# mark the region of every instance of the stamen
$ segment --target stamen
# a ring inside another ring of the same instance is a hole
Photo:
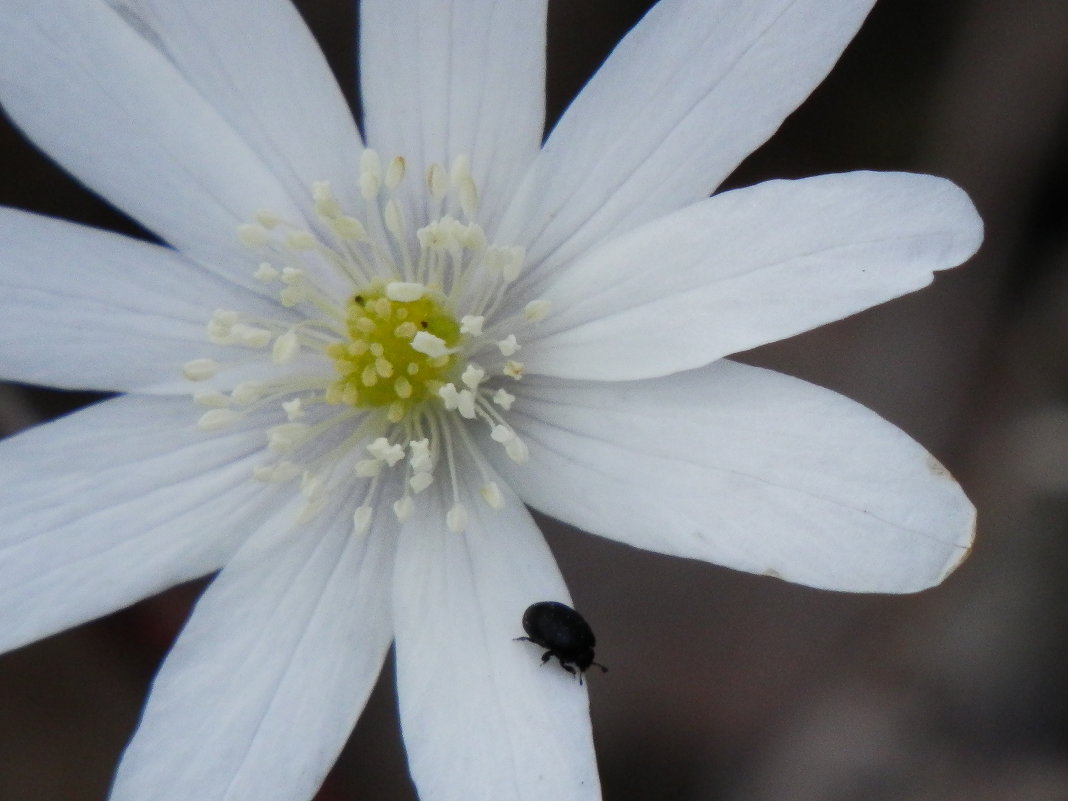
[[[514,360],[528,326],[548,316],[549,303],[532,299],[520,308],[506,296],[523,270],[525,249],[489,240],[477,220],[479,195],[468,157],[460,155],[447,167],[432,163],[426,171],[425,204],[414,208],[400,205],[408,196],[398,190],[408,177],[406,161],[397,155],[385,164],[376,151],[366,148],[360,155],[358,190],[364,201],[358,210],[347,209],[326,180],[309,186],[315,221],[288,220],[266,208],[236,230],[238,240],[254,254],[252,276],[277,292],[278,314],[256,317],[240,310],[218,309],[207,323],[206,336],[215,346],[261,350],[264,373],[225,392],[207,388],[193,393],[202,431],[219,431],[239,421],[270,415],[271,425],[265,429],[266,451],[277,457],[251,469],[255,480],[276,484],[301,477],[301,521],[311,520],[330,504],[364,498],[352,511],[354,536],[368,533],[378,503],[390,503],[398,521],[410,519],[417,496],[432,486],[452,497],[444,522],[451,532],[467,528],[469,499],[461,496],[457,464],[472,464],[480,476],[478,495],[489,508],[500,509],[507,503],[469,432],[470,421],[480,420],[513,462],[527,462],[530,451],[504,417],[517,401],[500,383],[523,378],[523,363]],[[213,359],[193,359],[181,369],[188,381],[207,381],[222,369]],[[467,450],[474,460],[459,460],[455,448]],[[388,487],[398,488],[394,497],[381,497]],[[249,353],[235,359],[246,369]],[[395,481],[386,480],[390,470],[399,471]],[[323,361],[334,370],[316,372]]]
[[[186,379],[194,382],[207,380],[215,376],[220,368],[219,363],[210,359],[204,358],[191,360],[185,364],[182,371],[183,375]]]

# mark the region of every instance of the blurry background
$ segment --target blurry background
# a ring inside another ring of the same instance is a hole
[[[882,0],[828,81],[730,180],[730,185],[862,168],[921,171],[946,176],[968,190],[987,222],[987,244],[968,266],[939,276],[933,288],[804,336],[740,357],[831,387],[871,407],[918,438],[957,476],[979,509],[979,536],[973,556],[940,588],[908,598],[830,594],[630,549],[543,521],[578,606],[594,626],[609,674],[591,676],[592,711],[606,801],[640,799],[752,801],[931,801],[1068,799],[1068,225],[1068,1],[1053,0]],[[154,671],[201,587],[182,587],[107,618],[0,658],[0,801],[101,801]],[[553,120],[617,41],[651,3],[645,0],[570,0],[550,5],[549,116]],[[415,799],[405,768],[388,670],[320,799]],[[135,233],[138,229],[66,178],[0,120],[0,203]],[[309,0],[299,3],[344,86],[354,86],[353,0]],[[0,385],[0,433],[7,434],[94,399],[85,396]]]

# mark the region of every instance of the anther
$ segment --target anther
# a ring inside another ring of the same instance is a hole
[[[240,414],[230,409],[219,408],[206,411],[199,419],[196,426],[203,431],[219,431],[231,425],[240,418]]]
[[[514,334],[510,334],[504,339],[497,342],[497,345],[502,355],[507,356],[513,355],[522,347],[518,344]]]
[[[496,391],[492,397],[492,401],[497,405],[506,411],[510,409],[516,397],[502,388]]]
[[[480,487],[480,495],[489,507],[496,510],[500,510],[504,507],[505,503],[503,496],[498,486],[495,482],[488,482]]]
[[[219,363],[211,359],[204,358],[202,359],[195,359],[188,362],[183,366],[182,373],[187,380],[194,381],[200,381],[207,380],[215,376],[220,368]]]
[[[468,315],[461,318],[460,332],[475,337],[481,336],[485,317]]]
[[[448,349],[444,340],[426,331],[419,331],[411,341],[411,348],[432,358],[444,356],[448,355]]]
[[[473,363],[469,363],[461,377],[462,382],[471,390],[476,390],[485,376],[485,371],[477,365]]]
[[[468,517],[466,509],[463,504],[457,503],[446,513],[446,521],[448,529],[452,532],[456,533],[460,533],[467,527]]]
[[[524,309],[524,317],[531,322],[539,322],[547,317],[550,310],[550,303],[545,300],[538,299],[528,302]]]
[[[290,363],[295,359],[300,349],[299,340],[294,330],[290,330],[277,338],[272,349],[272,361],[276,364],[281,365]]]
[[[369,528],[373,517],[373,511],[372,507],[366,505],[362,505],[354,511],[353,524],[354,532],[357,536],[365,534]]]

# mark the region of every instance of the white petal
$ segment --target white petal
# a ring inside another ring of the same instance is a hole
[[[533,331],[543,337],[523,346],[527,372],[588,379],[631,379],[661,375],[706,364],[725,355],[788,337],[849,315],[930,284],[933,272],[958,265],[974,253],[982,240],[982,223],[968,197],[949,181],[925,175],[860,172],[789,181],[774,181],[718,195],[651,223],[602,246],[561,272],[551,284],[532,290],[551,303],[554,313]]]
[[[471,157],[471,168],[481,196],[479,222],[491,231],[497,214],[540,149],[544,120],[546,0],[461,0],[445,3],[435,0],[365,0],[360,5],[360,65],[367,141],[387,158],[403,154],[414,177],[413,209],[425,205],[424,175],[429,164],[437,162],[448,169],[454,157],[465,154]]]
[[[389,586],[393,540],[388,530],[372,530],[368,537],[352,537],[350,508],[346,507],[310,526],[296,527],[292,508],[286,525],[256,532],[210,585],[157,676],[138,731],[127,750],[116,777],[110,801],[158,801],[181,798],[202,801],[288,801],[311,798],[339,753],[375,682],[390,643]]]
[[[974,509],[956,482],[919,444],[869,410],[832,392],[768,370],[722,361],[701,370],[650,381],[606,384],[526,378],[509,420],[530,448],[530,463],[520,469],[491,451],[495,463],[532,506],[594,533],[654,551],[712,562],[822,588],[864,592],[911,592],[939,583],[966,556],[973,536]]]
[[[202,0],[107,0],[128,22],[177,67],[183,77],[216,109],[280,180],[293,199],[311,205],[311,186],[314,181],[330,180],[336,197],[351,205],[358,197],[358,154],[363,147],[350,110],[321,51],[294,5],[286,0],[229,0],[207,3]]]
[[[61,387],[120,391],[135,390],[189,393],[193,386],[181,378],[181,367],[194,357],[254,359],[259,354],[209,346],[204,327],[214,308],[233,308],[252,313],[266,309],[263,299],[208,272],[169,249],[61,221],[8,209],[0,209],[0,290],[3,294],[3,312],[0,316],[0,373],[6,379]],[[277,317],[285,312],[278,307],[272,313]]]
[[[661,0],[618,46],[556,126],[501,228],[527,247],[531,263],[543,262],[548,270],[583,253],[597,242],[709,195],[743,158],[764,142],[825,77],[866,16],[874,0]]]
[[[271,489],[251,480],[252,456],[262,448],[262,432],[245,425],[211,437],[194,429],[195,410],[187,400],[128,396],[108,401],[0,443],[0,505],[6,518],[0,532],[0,650],[6,650],[115,610],[173,585],[218,569],[245,537],[266,519],[272,509]]]
[[[169,60],[150,31],[140,32],[130,19],[100,0],[11,0],[0,17],[0,102],[13,121],[41,148],[78,179],[171,244],[213,269],[245,272],[248,259],[236,239],[236,228],[264,206],[290,219],[300,216],[276,176],[219,109]]]
[[[594,801],[600,797],[585,688],[555,663],[541,666],[542,649],[513,639],[524,635],[521,620],[527,605],[549,599],[569,603],[567,591],[541,534],[514,495],[505,489],[506,507],[500,511],[491,510],[478,496],[479,475],[463,477],[462,498],[470,515],[465,533],[447,532],[444,517],[452,502],[429,492],[401,533],[395,577],[394,606],[399,705],[409,767],[423,801],[544,801],[549,798]]]

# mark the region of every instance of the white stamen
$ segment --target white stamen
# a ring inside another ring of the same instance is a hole
[[[229,426],[240,419],[240,414],[230,409],[219,408],[206,411],[199,419],[196,426],[203,431],[219,431]]]
[[[502,372],[506,375],[516,380],[520,380],[522,378],[524,370],[524,366],[521,362],[510,360],[506,362]]]
[[[313,250],[317,246],[318,241],[314,235],[309,232],[300,230],[291,232],[286,236],[285,244],[290,250],[299,252]]]
[[[255,224],[243,224],[238,226],[237,233],[238,238],[241,244],[250,249],[261,247],[267,243],[268,239],[268,235],[267,231],[263,226]]]
[[[502,388],[496,391],[491,400],[497,405],[506,411],[509,411],[516,397]]]
[[[284,267],[281,272],[281,278],[284,283],[291,286],[295,286],[301,284],[304,280],[306,276],[304,270],[290,267]]]
[[[275,280],[279,275],[279,271],[268,262],[262,262],[253,274],[256,279],[265,283],[269,283]]]
[[[302,470],[299,465],[292,462],[282,460],[274,464],[266,465],[259,465],[253,468],[253,475],[256,480],[268,483],[279,483],[291,480],[301,474]]]
[[[354,534],[358,536],[365,534],[369,528],[371,524],[373,516],[373,508],[366,505],[362,505],[356,509],[353,519],[353,524]]]
[[[459,392],[457,399],[457,409],[462,417],[469,419],[475,419],[476,415],[475,409],[476,405],[475,400],[475,395],[469,390],[466,389]]]
[[[301,398],[295,398],[282,403],[282,407],[286,414],[288,420],[292,422],[297,420],[305,416],[305,412],[303,408],[303,404]]]
[[[187,380],[194,381],[200,381],[207,380],[215,376],[220,368],[219,363],[211,359],[203,358],[189,361],[183,366],[182,373]]]
[[[230,330],[229,343],[255,349],[264,347],[271,341],[271,332],[266,329],[242,323],[235,323]]]
[[[456,533],[460,533],[466,528],[468,520],[467,511],[463,504],[457,503],[447,512],[446,519],[447,526],[450,531]]]
[[[393,467],[397,462],[404,458],[404,448],[398,444],[392,444],[384,437],[380,437],[367,446],[367,450],[376,458],[386,462],[389,467]]]
[[[419,494],[433,483],[434,478],[431,472],[420,472],[415,474],[410,478],[408,483],[414,494]]]
[[[342,213],[339,204],[332,192],[329,181],[318,181],[312,183],[312,195],[315,205],[316,212],[321,218],[332,219],[339,217]]]
[[[538,299],[529,302],[524,309],[524,316],[528,321],[537,322],[543,320],[547,317],[552,304],[545,300]]]
[[[389,300],[400,302],[410,302],[418,300],[424,296],[427,290],[423,284],[411,282],[391,282],[385,287],[386,296]]]
[[[503,496],[498,486],[495,482],[489,482],[481,486],[480,491],[481,496],[488,506],[495,510],[499,510],[503,508],[505,504]]]
[[[410,344],[413,349],[432,358],[437,358],[448,354],[448,349],[444,340],[426,331],[419,331],[412,340]]]
[[[193,396],[194,401],[197,405],[208,408],[223,408],[230,405],[231,401],[230,396],[216,390],[196,391]]]
[[[513,430],[506,426],[498,424],[493,426],[491,430],[491,438],[496,442],[504,444],[509,442],[515,439],[516,435]]]
[[[371,174],[380,177],[382,172],[381,160],[377,151],[372,148],[365,148],[361,154],[360,161],[360,166],[361,172]]]
[[[414,472],[430,472],[433,468],[433,462],[429,450],[429,439],[424,439],[417,441],[413,441],[409,442],[410,458],[409,462]]]
[[[485,318],[481,316],[466,315],[461,318],[460,332],[475,337],[481,336]]]
[[[338,238],[358,242],[368,242],[370,238],[364,225],[358,219],[347,216],[343,216],[331,219],[330,224],[331,229]]]
[[[514,334],[510,334],[504,339],[497,342],[497,345],[502,355],[507,356],[513,355],[522,347],[518,344]]]
[[[447,195],[448,189],[448,177],[443,168],[439,164],[435,163],[428,168],[427,177],[427,184],[428,190],[433,200],[440,202]]]
[[[280,365],[287,364],[293,361],[299,353],[300,347],[300,343],[295,331],[291,330],[277,338],[272,349],[272,361],[276,364]]]
[[[268,448],[272,453],[283,454],[290,453],[304,442],[308,432],[307,424],[293,422],[278,425],[267,429]]]
[[[438,389],[438,395],[442,400],[447,411],[452,411],[458,408],[459,400],[459,394],[454,384],[450,383]]]
[[[283,306],[290,308],[304,302],[308,298],[307,290],[303,287],[298,285],[294,285],[288,287],[279,294],[279,299]]]
[[[266,385],[261,382],[253,381],[240,382],[232,391],[231,396],[234,403],[244,406],[254,403],[264,396],[266,389]]]
[[[519,437],[515,437],[505,444],[505,450],[508,456],[517,464],[525,464],[529,459],[529,450],[523,441]]]
[[[386,171],[385,182],[387,189],[391,191],[397,188],[405,176],[406,170],[406,162],[404,158],[398,155],[391,159]]]
[[[266,229],[270,230],[282,224],[283,220],[275,213],[269,209],[259,209],[254,213],[254,217],[257,222]]]
[[[372,478],[380,474],[383,462],[378,459],[367,459],[358,461],[355,465],[354,470],[356,475],[362,478]]]
[[[366,148],[361,155],[360,164],[361,170],[360,183],[361,193],[365,200],[371,201],[376,198],[380,190],[382,173],[381,162],[377,152],[370,148]]]
[[[462,382],[471,390],[477,390],[479,385],[485,377],[485,370],[473,363],[469,363],[461,377]]]
[[[322,477],[306,470],[302,476],[300,491],[307,501],[315,501],[323,497],[325,493],[325,483]]]
[[[384,212],[384,220],[388,231],[399,240],[405,239],[405,229],[403,220],[403,216],[397,203],[391,199],[386,205]]]
[[[414,508],[414,504],[411,497],[406,495],[393,503],[393,510],[395,515],[399,521],[403,522],[409,518]]]

